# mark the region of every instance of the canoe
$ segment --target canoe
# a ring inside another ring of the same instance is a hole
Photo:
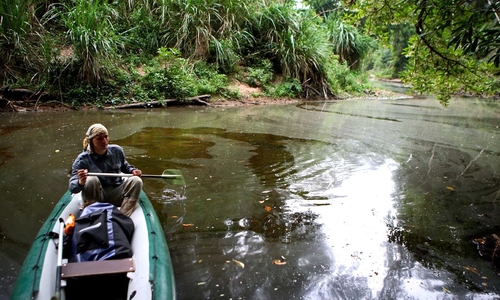
[[[125,283],[122,289],[114,285],[106,289],[124,297],[126,292],[126,299],[136,299],[140,300],[155,299],[176,299],[174,274],[169,252],[162,226],[152,205],[143,190],[135,210],[131,217],[134,223],[135,228],[131,243],[133,254],[130,264],[134,267],[131,271],[116,275],[125,277]],[[16,282],[11,298],[13,300],[21,300],[28,299],[43,300],[50,299],[56,294],[57,268],[59,264],[57,248],[61,217],[65,221],[72,212],[77,218],[80,212],[79,205],[81,198],[81,194],[72,194],[68,191],[61,198],[39,231],[28,253]],[[85,299],[97,299],[100,294],[99,290],[89,297],[88,291],[98,290],[93,286],[77,286]],[[62,279],[62,287],[60,291],[60,299],[67,299],[68,287],[74,289],[76,285],[69,284],[69,280],[78,280],[78,278]],[[72,269],[83,270],[82,263],[72,263]],[[80,278],[98,278],[105,275],[80,276]],[[107,268],[106,263],[99,262],[101,269],[105,268],[104,273],[108,272]],[[113,299],[123,297],[112,295]],[[69,267],[63,264],[67,269],[69,274]],[[120,264],[122,268],[127,263]],[[117,264],[117,261],[111,263]]]

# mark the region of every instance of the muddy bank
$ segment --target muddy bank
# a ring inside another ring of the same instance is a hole
[[[0,89],[0,111],[22,112],[33,111],[61,111],[84,110],[113,109],[125,109],[158,108],[172,106],[199,106],[222,107],[229,107],[259,105],[280,105],[297,103],[307,101],[326,101],[322,99],[288,98],[275,98],[263,96],[263,94],[256,92],[254,88],[242,86],[238,87],[241,98],[237,99],[215,99],[208,95],[201,95],[190,98],[184,101],[180,101],[176,99],[168,99],[161,101],[139,102],[135,102],[114,106],[109,105],[101,106],[90,104],[86,104],[79,107],[74,107],[57,99],[57,96],[48,93],[32,91],[27,89],[13,89],[5,86]],[[351,97],[332,99],[333,100],[364,99],[401,99],[412,97],[405,94],[382,90],[373,91],[368,89],[363,95]]]

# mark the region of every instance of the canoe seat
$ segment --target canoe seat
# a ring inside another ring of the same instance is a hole
[[[61,269],[61,276],[64,280],[64,278],[78,277],[95,275],[112,274],[132,272],[136,271],[135,270],[135,266],[133,258],[126,258],[124,259],[109,260],[99,261],[77,262],[69,263],[63,263]]]

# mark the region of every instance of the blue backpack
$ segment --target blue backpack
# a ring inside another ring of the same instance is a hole
[[[133,220],[121,213],[113,204],[97,202],[86,207],[76,221],[73,235],[72,248],[72,253],[73,261],[77,262],[88,261],[98,261],[110,259],[116,259],[132,257],[132,253],[131,241],[134,230],[134,225]]]

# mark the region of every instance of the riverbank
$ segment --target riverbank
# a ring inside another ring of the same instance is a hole
[[[237,83],[232,88],[237,89],[240,96],[238,99],[213,99],[208,95],[204,95],[197,97],[193,97],[193,101],[183,102],[172,100],[145,103],[137,103],[134,105],[129,104],[120,106],[100,106],[89,104],[76,108],[69,105],[63,102],[48,98],[44,99],[42,96],[30,91],[21,89],[16,90],[17,97],[6,97],[4,92],[0,94],[0,111],[7,112],[50,111],[58,112],[61,111],[84,110],[112,109],[149,108],[171,106],[190,105],[216,107],[230,107],[260,105],[282,105],[298,103],[306,101],[324,101],[319,99],[314,100],[299,98],[274,98],[265,96],[261,88],[251,87],[245,84]],[[407,99],[413,97],[401,93],[384,90],[366,90],[363,95],[357,96],[333,99],[336,100],[361,99],[369,100],[382,99]]]

